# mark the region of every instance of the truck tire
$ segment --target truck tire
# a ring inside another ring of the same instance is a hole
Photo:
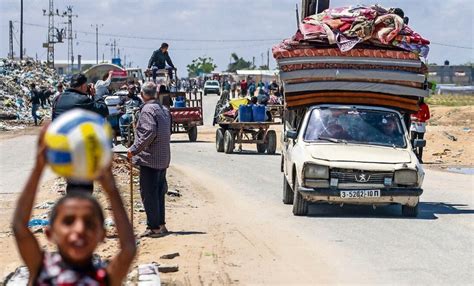
[[[297,178],[294,178],[295,184],[294,182],[293,194],[294,192],[293,207],[293,214],[296,216],[303,216],[307,215],[308,211],[308,203],[303,197],[297,190],[299,185],[298,180]]]
[[[283,203],[286,204],[290,205],[293,204],[294,194],[292,189],[288,182],[285,175],[283,173]]]
[[[198,134],[197,126],[192,126],[194,127],[190,127],[187,132],[188,133],[188,137],[190,142],[196,142]]]
[[[275,155],[277,144],[277,139],[276,132],[273,130],[269,130],[267,133],[267,141],[266,139],[267,145],[267,154],[273,155],[274,153]]]
[[[230,130],[226,130],[224,136],[224,152],[227,154],[232,154],[235,147],[234,135]]]
[[[417,217],[418,215],[418,203],[417,205],[413,207],[406,205],[402,205],[402,215],[406,217]]]
[[[216,131],[216,148],[217,152],[224,152],[224,129],[220,128],[219,127]]]
[[[267,148],[267,144],[265,143],[257,143],[257,152],[261,154],[265,153],[265,152]],[[264,134],[264,132],[263,131],[259,131],[257,134],[257,140],[263,140]]]

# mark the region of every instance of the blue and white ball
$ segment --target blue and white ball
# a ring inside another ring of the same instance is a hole
[[[47,149],[46,154],[47,160],[49,165],[55,173],[61,176],[72,179],[89,181],[96,179],[102,169],[110,164],[112,159],[111,141],[112,135],[112,131],[110,126],[105,119],[95,113],[81,109],[74,109],[63,114],[53,121],[46,131],[45,138],[45,142]]]

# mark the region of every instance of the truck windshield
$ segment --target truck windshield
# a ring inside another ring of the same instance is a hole
[[[404,132],[400,118],[396,113],[384,111],[353,109],[325,108],[327,109],[314,109],[311,114],[309,120],[304,136],[304,140],[308,142],[319,141],[327,141],[337,143],[351,143],[388,146],[404,148],[406,147]]]
[[[218,82],[214,81],[209,81],[211,82],[207,82],[206,85],[209,86],[218,86],[219,85]]]

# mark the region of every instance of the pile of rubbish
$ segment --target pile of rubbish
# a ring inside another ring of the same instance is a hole
[[[0,59],[0,120],[18,120],[20,124],[32,121],[31,110],[31,105],[29,99],[30,84],[35,83],[38,89],[44,88],[45,89],[55,86],[61,79],[54,69],[49,68],[45,63],[29,60],[16,61],[8,59]],[[45,116],[50,116],[50,108],[40,109],[39,114]],[[2,126],[2,129],[8,130],[8,126]]]
[[[387,9],[375,5],[370,7],[362,6],[353,6],[328,9],[321,13],[304,18],[295,36],[273,47],[273,55],[280,68],[280,78],[284,84],[287,107],[297,107],[311,104],[326,103],[343,103],[376,104],[393,107],[414,112],[418,109],[417,98],[429,96],[429,84],[426,77],[427,67],[420,57],[427,57],[429,41],[412,30],[404,23],[404,12],[400,9]]]

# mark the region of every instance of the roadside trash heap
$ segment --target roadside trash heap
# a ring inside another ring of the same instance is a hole
[[[29,88],[32,83],[36,83],[37,88],[56,86],[60,78],[54,69],[49,68],[45,63],[38,62],[30,60],[14,61],[13,60],[0,58],[0,118],[1,122],[0,129],[5,129],[8,124],[3,120],[16,120],[12,123],[28,123],[32,121],[31,110],[31,105],[29,102]],[[44,110],[40,109],[39,113],[46,116],[50,116],[50,108]]]
[[[429,96],[430,85],[427,81],[427,66],[422,59],[427,57],[429,50],[429,42],[404,23],[404,12],[398,8],[386,9],[377,5],[372,6],[353,6],[327,9],[321,13],[307,17],[299,24],[299,29],[294,36],[273,47],[273,55],[280,68],[280,77],[284,85],[286,105],[290,108],[322,103],[341,103],[376,104],[395,107],[415,113],[418,109],[417,98]]]

